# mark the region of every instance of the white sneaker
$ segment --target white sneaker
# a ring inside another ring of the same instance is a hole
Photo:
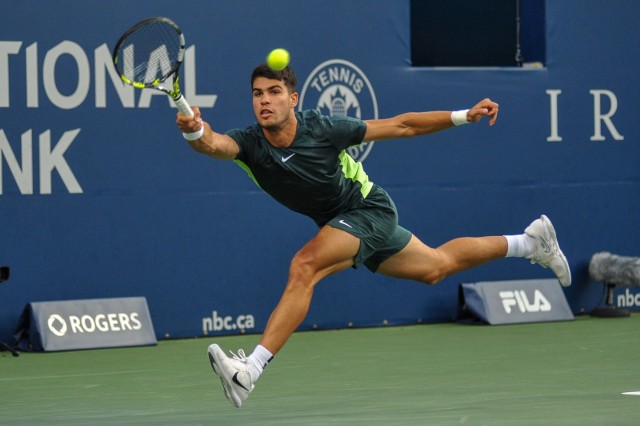
[[[562,286],[567,287],[571,285],[571,272],[566,258],[560,248],[557,239],[555,230],[551,222],[546,215],[542,215],[541,218],[534,221],[524,230],[526,234],[536,239],[536,249],[534,254],[526,257],[533,263],[537,263],[546,268],[550,268],[554,272]]]
[[[249,367],[243,350],[239,350],[237,355],[232,353],[233,358],[228,357],[217,344],[213,344],[208,347],[208,355],[213,370],[220,378],[224,391],[226,397],[234,406],[239,408],[255,387],[251,380],[249,372]]]

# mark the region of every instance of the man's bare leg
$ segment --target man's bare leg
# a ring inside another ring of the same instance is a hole
[[[322,279],[327,276],[345,269],[353,265],[353,261],[358,251],[360,243],[359,239],[345,232],[328,226],[326,226],[296,254],[292,260],[290,268],[288,281],[284,292],[278,304],[272,313],[259,344],[266,348],[274,355],[282,348],[288,339],[306,317],[311,301],[315,285]]]
[[[454,239],[434,249],[424,244],[417,237],[413,236],[405,248],[382,263],[377,272],[381,274],[398,278],[414,280],[429,284],[435,284],[448,276],[467,269],[475,267],[493,260],[505,257],[507,250],[507,242],[504,236],[468,237]]]

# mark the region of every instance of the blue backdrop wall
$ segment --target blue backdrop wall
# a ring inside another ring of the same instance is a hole
[[[122,1],[94,2],[71,0],[52,2],[28,1],[4,2],[0,41],[0,264],[11,266],[12,278],[0,287],[0,338],[8,340],[26,303],[37,301],[134,296],[146,296],[158,338],[261,331],[283,288],[291,255],[316,232],[314,223],[283,208],[261,193],[237,166],[198,155],[185,144],[175,126],[175,111],[164,96],[122,87],[110,66],[110,52],[120,34],[133,23],[152,14],[170,16],[185,29],[188,47],[183,88],[192,105],[200,105],[207,120],[220,131],[253,123],[249,73],[273,47],[289,48],[299,79],[302,108],[316,108],[340,86],[351,113],[366,118],[391,116],[405,111],[467,108],[486,96],[500,102],[499,122],[492,129],[484,122],[417,139],[374,143],[353,154],[363,161],[370,177],[389,191],[399,207],[401,223],[433,247],[457,236],[517,233],[543,212],[553,220],[574,274],[574,285],[565,291],[573,312],[586,312],[602,301],[602,287],[589,280],[587,268],[592,253],[603,250],[638,256],[640,196],[639,126],[635,113],[640,97],[637,86],[640,6],[635,0],[558,0],[546,2],[546,62],[544,68],[433,69],[410,66],[409,1],[327,0],[320,3],[273,0],[266,9],[261,1],[190,1],[177,7],[175,2],[155,1],[153,8]],[[507,259],[460,274],[432,287],[377,276],[365,270],[350,270],[329,278],[319,286],[303,329],[444,321],[455,319],[458,283],[487,280],[549,278],[552,273],[519,259]],[[489,34],[477,43],[492,43]]]

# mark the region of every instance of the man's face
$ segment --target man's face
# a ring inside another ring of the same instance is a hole
[[[253,83],[253,101],[254,113],[260,126],[270,131],[276,131],[280,130],[291,116],[293,107],[297,104],[298,94],[294,92],[290,94],[282,81],[261,77],[257,77]]]

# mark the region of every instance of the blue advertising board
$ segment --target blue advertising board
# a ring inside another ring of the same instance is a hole
[[[489,282],[465,283],[460,286],[461,297],[463,304],[461,318],[468,315],[475,319],[491,325],[539,322],[565,321],[574,319],[560,285],[556,279],[544,279],[540,280],[510,280]]]
[[[640,131],[634,111],[640,97],[635,82],[640,63],[638,56],[640,7],[634,0],[562,0],[545,2],[546,60],[542,68],[413,68],[410,58],[409,1],[361,0],[327,0],[320,3],[274,0],[266,8],[263,2],[189,1],[189,8],[168,1],[138,2],[136,8],[122,0],[105,2],[30,0],[4,3],[0,47],[0,264],[11,266],[12,276],[0,289],[0,339],[9,340],[25,304],[38,301],[145,296],[158,338],[261,332],[286,282],[290,258],[317,230],[312,221],[288,211],[267,196],[232,162],[216,161],[193,152],[183,140],[175,124],[175,110],[165,95],[151,91],[138,91],[122,84],[111,66],[111,50],[123,30],[152,13],[172,17],[186,32],[187,48],[182,77],[185,96],[219,132],[253,124],[249,73],[275,46],[289,49],[299,80],[300,104],[305,108],[328,108],[337,96],[350,104],[349,113],[366,118],[387,117],[408,111],[463,109],[488,96],[500,104],[499,122],[491,128],[484,122],[410,140],[378,142],[365,145],[352,152],[364,165],[371,179],[389,192],[398,206],[401,224],[433,247],[457,236],[516,234],[543,213],[552,219],[573,272],[574,285],[564,291],[573,313],[588,312],[601,301],[602,284],[589,281],[587,265],[592,253],[603,250],[630,256],[638,256],[640,196]],[[383,277],[362,270],[351,270],[329,277],[317,287],[312,307],[301,329],[449,321],[456,316],[458,283],[467,282],[552,278],[551,272],[519,259],[506,259],[448,278],[433,288]]]
[[[96,299],[38,302],[29,303],[24,309],[17,335],[18,347],[23,350],[52,351],[133,346],[155,345],[157,340],[145,297],[128,297],[126,298]]]

